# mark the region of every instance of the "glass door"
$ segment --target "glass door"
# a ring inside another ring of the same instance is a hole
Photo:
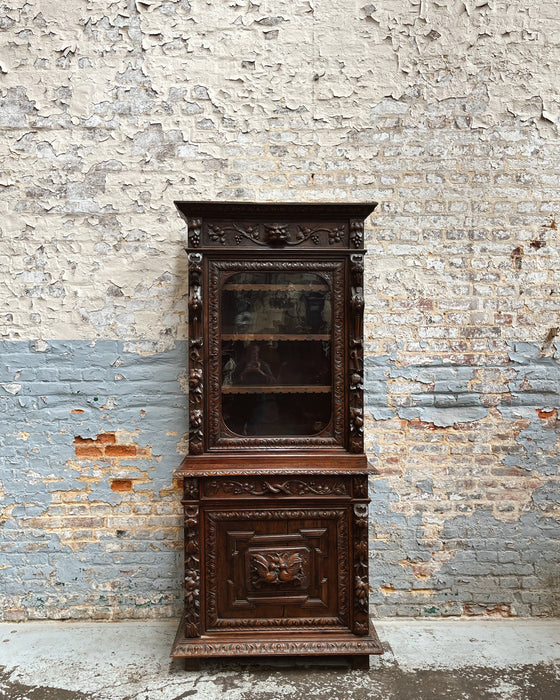
[[[235,434],[245,436],[308,436],[320,434],[329,425],[332,410],[331,297],[329,286],[324,279],[313,273],[250,272],[232,275],[222,287],[221,310],[222,411],[224,424]]]
[[[342,343],[335,351],[336,339],[333,333],[334,325],[343,326],[342,309],[337,307],[333,295],[334,265],[325,263],[326,272],[315,272],[300,264],[252,264],[253,269],[243,269],[243,263],[232,263],[241,271],[221,274],[215,278],[217,300],[215,318],[210,318],[214,340],[211,344],[210,383],[218,395],[220,420],[211,431],[220,443],[225,439],[229,446],[237,445],[266,444],[267,439],[286,438],[294,444],[331,444],[342,440],[341,429],[334,415],[335,386],[342,383],[342,358]],[[343,277],[341,265],[338,282],[342,286]],[[338,325],[334,320],[338,312]]]

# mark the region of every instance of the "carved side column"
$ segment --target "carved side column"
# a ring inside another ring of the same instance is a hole
[[[370,594],[368,563],[368,506],[369,502],[367,488],[368,481],[366,475],[354,476],[353,483],[354,498],[360,499],[361,502],[355,502],[353,508],[353,522],[354,556],[353,566],[354,574],[354,593],[353,632],[357,635],[364,636],[369,634],[369,592]]]
[[[203,344],[202,325],[203,303],[201,275],[202,275],[202,255],[196,252],[188,254],[189,266],[189,326],[190,330],[189,347],[189,454],[201,454],[203,450]]]
[[[363,389],[363,319],[364,301],[363,284],[364,256],[360,254],[352,254],[350,257],[351,263],[350,267],[351,281],[350,308],[349,363],[350,382],[349,393],[349,409],[350,443],[349,448],[351,453],[362,453],[364,448],[364,438]]]
[[[185,637],[197,637],[201,635],[201,617],[200,613],[201,603],[201,594],[200,587],[201,583],[200,560],[200,511],[197,503],[199,495],[198,479],[184,479],[184,555],[185,577]]]

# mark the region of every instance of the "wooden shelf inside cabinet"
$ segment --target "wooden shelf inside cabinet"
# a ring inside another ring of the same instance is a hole
[[[312,394],[329,393],[333,390],[331,386],[320,386],[322,385],[312,386],[308,385],[302,386],[293,386],[289,385],[277,386],[270,386],[266,385],[262,386],[254,385],[249,386],[222,386],[222,393],[227,394]]]
[[[192,662],[205,658],[292,656],[349,657],[355,668],[368,668],[369,655],[383,652],[369,618],[368,535],[368,475],[374,473],[364,453],[363,352],[364,221],[376,204],[269,204],[177,202],[177,207],[188,224],[189,344],[189,453],[174,474],[183,480],[184,530],[184,612],[171,655]]]
[[[327,333],[315,334],[291,333],[252,333],[248,334],[244,333],[224,333],[221,340],[228,341],[294,341],[298,342],[305,341],[331,341],[331,335]]]
[[[282,291],[286,292],[297,291],[302,291],[323,290],[325,285],[321,284],[306,283],[300,284],[289,284],[283,283],[273,284],[229,283],[225,283],[222,288],[223,290],[230,291]]]

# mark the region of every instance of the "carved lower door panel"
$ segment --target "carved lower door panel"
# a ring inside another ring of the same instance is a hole
[[[205,512],[207,605],[207,629],[267,629],[321,627],[349,629],[348,588],[348,530],[346,509],[341,508],[328,510],[314,509],[291,510],[274,508],[269,510],[254,509],[242,511],[209,511]]]

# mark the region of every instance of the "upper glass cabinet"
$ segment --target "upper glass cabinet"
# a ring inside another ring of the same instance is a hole
[[[225,425],[232,433],[243,436],[316,435],[324,431],[331,421],[332,405],[332,358],[331,349],[332,305],[329,284],[317,274],[298,272],[252,272],[234,274],[226,278],[221,288],[220,319],[221,353],[221,383],[223,418]]]
[[[210,271],[209,366],[210,446],[244,447],[256,445],[332,445],[342,443],[343,419],[336,397],[343,395],[344,355],[344,317],[343,306],[344,262],[240,261],[214,259],[209,261]]]
[[[189,292],[188,305],[189,355],[189,455],[204,460],[229,455],[240,463],[254,455],[297,458],[312,456],[320,467],[321,455],[363,454],[363,387],[364,219],[374,208],[376,203],[310,203],[176,202],[187,224]]]

